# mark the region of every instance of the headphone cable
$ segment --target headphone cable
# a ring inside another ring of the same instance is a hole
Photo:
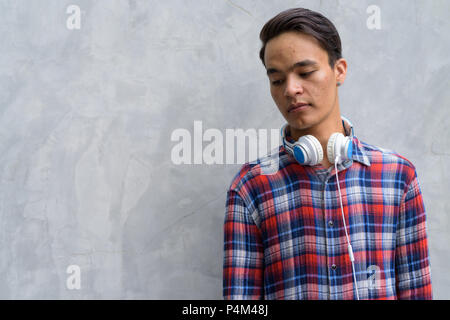
[[[335,171],[340,199],[340,203],[342,216],[344,227],[346,237],[348,246],[348,251],[352,266],[354,283],[355,284],[357,300],[359,300],[359,292],[357,284],[355,269],[354,264],[354,257],[352,247],[350,243],[349,237],[347,232],[347,228],[345,220],[342,201],[342,197],[340,189],[339,180],[337,172],[338,172],[337,168],[337,164],[340,159],[340,154],[336,155],[335,163]]]

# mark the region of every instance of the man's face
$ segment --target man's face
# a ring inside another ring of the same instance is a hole
[[[270,83],[271,94],[277,106],[291,128],[301,130],[313,127],[327,119],[334,112],[339,113],[336,81],[344,81],[346,66],[346,61],[337,63],[333,70],[329,65],[327,52],[321,48],[316,39],[311,36],[296,32],[285,32],[272,39],[266,44],[265,53],[265,63]],[[310,105],[296,111],[290,110],[294,104],[305,103]],[[344,64],[344,71],[342,76],[342,64]]]

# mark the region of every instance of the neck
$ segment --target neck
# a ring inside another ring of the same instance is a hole
[[[346,136],[344,128],[342,124],[342,120],[339,114],[336,116],[331,116],[319,123],[308,128],[302,129],[293,128],[291,125],[288,126],[290,135],[294,140],[298,140],[301,136],[308,135],[312,135],[316,137],[322,144],[322,142],[326,145],[331,134],[337,132],[341,133]]]

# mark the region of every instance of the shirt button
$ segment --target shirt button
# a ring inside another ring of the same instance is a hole
[[[334,264],[331,266],[332,270],[336,270],[337,266]]]
[[[329,226],[332,227],[333,227],[334,224],[332,220],[331,219],[328,223]]]

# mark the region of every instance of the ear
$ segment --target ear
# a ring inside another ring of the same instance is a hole
[[[342,59],[337,60],[334,67],[335,79],[336,83],[339,82],[342,84],[344,83],[346,77],[347,69],[347,62],[344,58],[340,58]]]

